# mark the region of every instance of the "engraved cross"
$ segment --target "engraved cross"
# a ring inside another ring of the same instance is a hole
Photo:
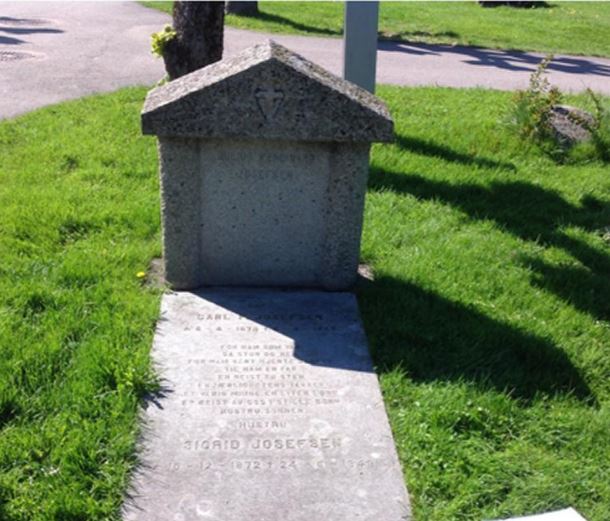
[[[255,97],[259,108],[267,121],[271,120],[276,114],[282,104],[284,97],[284,91],[270,87],[257,88],[255,92]]]

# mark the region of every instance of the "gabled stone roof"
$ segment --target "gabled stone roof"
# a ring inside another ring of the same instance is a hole
[[[142,128],[144,133],[162,136],[220,138],[265,139],[354,142],[390,141],[393,137],[393,121],[383,102],[367,91],[330,73],[273,41],[269,41],[250,48],[231,58],[215,63],[149,91],[142,113]]]

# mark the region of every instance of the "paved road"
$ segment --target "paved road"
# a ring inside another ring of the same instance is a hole
[[[164,75],[162,61],[150,55],[150,35],[170,21],[167,15],[131,2],[88,3],[0,2],[0,119],[17,115],[45,105],[97,92],[111,91],[127,85],[151,85]],[[507,90],[526,87],[529,75],[541,58],[542,54],[447,46],[380,42],[378,57],[378,82],[405,85],[435,85],[459,87],[479,86]],[[558,56],[550,66],[552,82],[565,91],[580,91],[588,87],[610,96],[610,59]],[[275,40],[338,74],[341,70],[342,41],[337,39],[274,35]],[[227,28],[225,36],[225,55],[230,55],[268,37],[261,33]]]

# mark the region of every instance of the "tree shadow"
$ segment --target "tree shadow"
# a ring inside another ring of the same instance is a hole
[[[4,33],[10,35],[16,35],[45,34],[59,34],[65,32],[62,30],[42,26],[48,23],[46,20],[26,19],[7,17],[0,17],[0,33]],[[10,36],[5,36],[0,34],[0,45],[17,45],[27,43],[23,40]]]
[[[12,496],[11,491],[8,485],[0,485],[0,519],[10,519],[8,514],[9,498]]]
[[[293,357],[310,365],[329,367],[350,371],[372,373],[373,368],[367,351],[354,348],[367,345],[361,330],[353,325],[358,316],[357,302],[354,296],[350,293],[315,290],[304,287],[295,289],[262,287],[222,287],[206,286],[184,294],[191,294],[194,301],[202,301],[200,305],[204,310],[207,301],[230,313],[251,321],[247,326],[264,327],[271,336],[267,336],[267,341],[278,342],[290,341],[294,344]]]
[[[458,152],[446,146],[437,144],[432,141],[419,139],[414,137],[396,134],[395,139],[395,143],[403,150],[426,156],[439,158],[449,162],[453,162],[465,165],[494,169],[502,169],[515,171],[517,167],[512,163],[500,161],[492,159],[484,158]]]
[[[1,36],[0,34],[0,45],[19,45],[25,43],[25,41],[20,39],[9,37]]]
[[[21,411],[21,407],[16,397],[16,393],[10,394],[5,391],[1,397],[0,395],[0,431],[9,423],[19,415]]]
[[[518,49],[504,50],[465,46],[455,46],[447,44],[430,44],[394,41],[384,41],[379,43],[378,49],[382,51],[421,55],[421,54],[440,56],[444,54],[453,54],[460,55],[464,58],[463,62],[475,66],[491,67],[514,71],[534,72],[543,58],[538,54],[523,51]],[[579,75],[610,76],[610,65],[589,60],[584,57],[557,56],[548,65],[547,70]]]
[[[394,36],[387,39],[381,39],[378,43],[378,51],[397,52],[418,56],[430,55],[431,56],[441,56],[442,50],[435,49],[434,47],[438,47],[431,44],[421,44],[405,41],[400,39],[400,36]]]
[[[296,30],[297,30],[314,34],[325,35],[341,35],[343,31],[317,27],[301,23],[280,15],[268,13],[260,10],[257,15],[248,17],[249,18],[254,18],[266,22],[270,22],[288,26]]]
[[[373,358],[380,373],[400,367],[415,381],[466,381],[484,389],[493,389],[523,400],[530,400],[540,395],[571,395],[591,405],[596,405],[596,399],[577,369],[563,350],[549,341],[487,316],[482,313],[404,280],[384,276],[372,281],[363,282],[357,286],[357,301],[352,294],[311,290],[256,288],[202,288],[196,291],[182,293],[180,309],[185,316],[192,316],[190,332],[212,327],[231,332],[231,319],[247,330],[258,331],[262,327],[265,332],[264,341],[271,343],[293,343],[293,357],[311,365],[365,373],[373,371],[362,330],[357,325],[357,316],[361,315]],[[215,316],[218,322],[207,322]],[[153,400],[149,405],[159,407]]]
[[[556,7],[555,5],[547,3],[546,1],[523,1],[521,2],[497,0],[490,1],[479,2],[480,6],[485,8],[494,7],[499,7],[503,6],[512,8],[533,9],[548,9]]]
[[[47,28],[32,28],[10,27],[5,27],[0,25],[0,32],[11,34],[24,35],[40,33],[56,34],[65,32],[59,29]]]
[[[602,275],[584,267],[571,265],[565,266],[551,265],[539,259],[524,256],[521,261],[532,270],[532,283],[542,289],[551,291],[576,308],[584,312],[592,314],[600,320],[610,321],[610,278],[606,275]]]
[[[584,265],[584,269],[574,269],[567,267],[553,269],[540,265],[536,280],[538,284],[564,298],[580,309],[600,319],[608,320],[607,308],[598,302],[607,298],[607,284],[600,282],[610,275],[610,255],[564,232],[562,226],[576,226],[592,233],[610,221],[610,204],[591,197],[583,200],[583,206],[572,205],[555,192],[522,181],[506,182],[496,182],[486,185],[462,183],[458,184],[430,180],[421,175],[399,173],[373,168],[371,172],[370,188],[374,190],[387,189],[401,193],[407,193],[421,199],[441,201],[465,212],[473,219],[492,220],[509,233],[523,240],[546,246],[553,246],[564,250]],[[574,288],[579,286],[593,293],[593,298],[574,298]],[[561,287],[561,280],[570,281],[569,288]],[[537,267],[528,259],[527,266]]]
[[[47,20],[31,18],[19,18],[4,16],[0,16],[0,24],[6,24],[19,26],[22,25],[31,25],[29,26],[44,25],[48,23]]]
[[[416,382],[452,381],[465,381],[485,390],[491,389],[508,393],[513,397],[528,401],[538,396],[572,395],[592,406],[597,405],[597,400],[577,369],[562,350],[548,341],[509,325],[495,320],[475,310],[408,282],[384,276],[359,288],[358,295],[361,313],[374,360],[379,372],[384,373],[400,367]]]

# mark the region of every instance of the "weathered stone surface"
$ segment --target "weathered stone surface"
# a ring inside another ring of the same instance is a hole
[[[349,288],[357,277],[363,208],[368,172],[368,145],[359,143],[328,144],[275,141],[234,141],[212,140],[201,141],[160,138],[163,235],[163,246],[167,280],[175,289],[192,289],[203,285],[324,287],[332,290]]]
[[[590,113],[576,107],[565,105],[557,105],[552,108],[550,123],[553,131],[559,141],[570,145],[576,143],[589,140],[591,137],[591,132],[587,129],[595,125],[595,119]]]
[[[233,58],[209,66],[152,91],[147,98],[142,116],[143,132],[158,134],[160,161],[165,278],[174,289],[192,289],[206,285],[315,287],[333,290],[347,290],[356,280],[368,169],[368,154],[371,141],[392,139],[392,122],[383,103],[365,90],[336,77],[271,41],[254,47]]]
[[[200,293],[165,294],[152,354],[163,380],[164,394],[150,401],[145,413],[146,427],[142,443],[141,460],[123,516],[125,521],[241,521],[245,519],[261,521],[397,521],[410,519],[409,503],[377,381],[373,371],[353,295],[338,293],[236,290],[217,290]]]
[[[365,90],[334,75],[274,42],[270,41],[250,48],[233,57],[203,68],[155,89],[148,94],[142,114],[142,129],[145,134],[178,137],[260,139],[302,141],[364,142],[393,140],[393,122],[383,102]]]

